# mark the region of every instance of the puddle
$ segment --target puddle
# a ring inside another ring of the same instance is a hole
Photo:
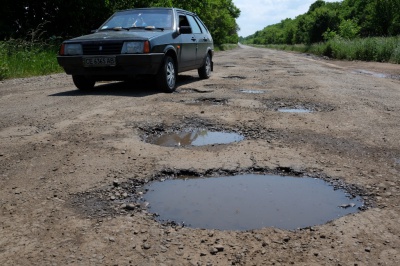
[[[356,70],[351,72],[357,74],[363,74],[379,78],[387,78],[400,80],[400,76],[396,75],[389,74],[383,73],[379,73],[371,71],[360,69]]]
[[[295,100],[291,99],[277,98],[272,99],[264,99],[263,102],[266,107],[267,108],[274,111],[293,113],[301,113],[324,112],[328,112],[336,110],[335,106],[323,103],[307,102],[302,102]]]
[[[265,92],[266,91],[258,90],[242,89],[238,90],[242,93],[255,94],[264,94]]]
[[[167,133],[162,135],[150,136],[148,137],[147,142],[157,145],[169,147],[194,146],[201,146],[219,144],[227,144],[244,140],[244,136],[236,133],[222,132],[210,131],[202,129],[195,129],[195,130],[179,132],[177,133]]]
[[[302,108],[280,108],[276,111],[280,112],[289,113],[312,113],[313,111],[308,109]]]
[[[357,212],[363,205],[360,197],[350,197],[344,190],[338,189],[336,190],[324,180],[307,177],[302,178],[273,175],[265,175],[247,174],[214,178],[201,178],[168,180],[163,182],[153,182],[144,187],[149,190],[143,195],[143,200],[149,203],[148,211],[157,215],[156,219],[161,222],[174,222],[183,224],[188,227],[197,228],[225,230],[248,230],[266,227],[273,227],[290,230],[323,224],[348,214]]]

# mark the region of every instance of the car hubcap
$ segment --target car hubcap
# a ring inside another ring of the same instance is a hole
[[[174,64],[172,62],[168,62],[166,69],[167,76],[166,74],[168,86],[171,88],[174,87],[175,83],[175,75]]]
[[[205,65],[206,69],[206,72],[208,76],[210,75],[211,71],[211,64],[210,59],[207,55],[206,62],[206,67]]]

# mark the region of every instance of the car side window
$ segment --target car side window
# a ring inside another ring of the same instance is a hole
[[[190,26],[190,25],[185,15],[180,15],[179,18],[179,27],[186,26]]]
[[[200,19],[196,17],[197,18],[195,18],[198,23],[199,27],[200,26],[202,33],[206,34],[208,31],[207,29]]]
[[[189,22],[192,29],[192,33],[197,34],[201,33],[202,32],[197,22],[194,17],[189,15],[188,17],[187,15],[187,18]]]

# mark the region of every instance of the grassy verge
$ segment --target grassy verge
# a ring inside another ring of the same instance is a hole
[[[238,44],[221,44],[223,45],[219,45],[215,47],[215,51],[225,51],[234,49],[238,47]]]
[[[349,40],[338,38],[333,39],[324,43],[321,43],[309,45],[266,45],[262,47],[272,48],[271,49],[295,51],[305,53],[310,53],[322,56],[327,56],[331,58],[343,60],[358,60],[365,61],[386,62],[400,64],[400,36],[395,37],[374,37],[361,39]]]
[[[62,68],[58,64],[56,58],[59,46],[54,44],[35,43],[16,40],[11,40],[4,42],[0,42],[0,80],[11,78],[17,78],[44,75],[54,73],[62,72]]]

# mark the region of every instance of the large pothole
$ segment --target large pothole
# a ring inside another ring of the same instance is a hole
[[[168,180],[164,182],[154,182],[144,187],[148,192],[144,194],[143,200],[149,203],[149,212],[156,214],[158,221],[174,221],[195,228],[229,230],[248,230],[266,227],[273,227],[290,230],[323,224],[348,214],[356,212],[363,208],[363,202],[360,196],[352,197],[344,190],[340,189],[336,190],[328,183],[320,179],[305,177],[300,178],[287,176],[246,174],[242,175],[207,178],[183,179]]]
[[[323,224],[342,216],[361,211],[373,206],[373,199],[371,194],[356,186],[347,184],[337,179],[332,179],[323,175],[313,176],[284,168],[278,168],[274,170],[262,169],[229,170],[213,169],[203,172],[198,172],[192,169],[183,170],[167,169],[144,180],[131,179],[126,182],[120,182],[116,180],[109,186],[74,195],[70,202],[73,208],[85,216],[94,219],[100,219],[113,216],[130,214],[135,215],[139,213],[150,216],[164,225],[225,230],[247,230],[268,227],[274,227],[290,230]]]

